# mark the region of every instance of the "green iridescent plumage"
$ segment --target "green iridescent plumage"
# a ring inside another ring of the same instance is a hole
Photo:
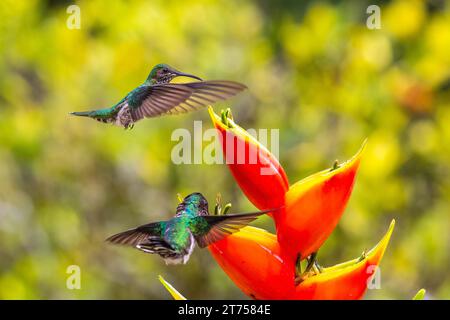
[[[222,239],[228,235],[237,231],[261,215],[275,210],[262,211],[244,214],[234,214],[215,216],[209,216],[208,203],[201,193],[193,193],[185,198],[178,206],[175,217],[169,220],[151,223],[111,236],[107,241],[117,244],[129,245],[148,253],[155,253],[160,255],[168,264],[187,263],[196,242],[202,248]]]
[[[71,112],[72,115],[92,118],[105,123],[112,123],[125,128],[132,128],[135,122],[139,121],[140,119],[170,114],[177,114],[192,111],[214,103],[218,101],[227,99],[235,95],[246,88],[246,86],[237,82],[217,80],[219,81],[203,81],[197,76],[181,72],[165,64],[158,64],[152,69],[144,83],[131,91],[120,101],[111,107],[96,110],[79,112]],[[193,78],[199,80],[199,82],[176,84],[170,83],[171,79],[181,76]]]

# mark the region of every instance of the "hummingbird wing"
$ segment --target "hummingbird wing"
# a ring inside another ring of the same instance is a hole
[[[237,82],[227,81],[203,81],[199,82],[178,84],[159,84],[148,86],[142,86],[133,91],[128,98],[131,114],[134,121],[137,121],[145,117],[154,117],[166,114],[176,114],[190,112],[209,105],[221,100],[224,100],[235,95],[246,88],[246,86]]]
[[[174,248],[163,238],[163,225],[168,222],[165,221],[148,224],[116,234],[105,240],[115,244],[128,245],[134,247],[146,253],[157,254],[166,260],[166,263],[186,263],[192,251],[193,247],[191,244],[185,251]]]
[[[201,108],[229,98],[248,88],[245,85],[237,82],[222,80],[217,80],[213,81],[204,81],[181,84],[193,90],[193,92],[189,98],[167,112],[167,114],[179,114],[197,110]]]
[[[240,214],[232,214],[212,216],[199,216],[192,219],[197,220],[192,223],[200,227],[194,228],[190,228],[198,245],[202,248],[209,246],[209,245],[222,239],[246,226],[253,221],[259,216],[276,210],[272,209],[257,212]]]
[[[146,243],[150,240],[160,240],[164,241],[162,238],[162,222],[155,222],[151,223],[113,235],[106,239],[106,241],[116,244],[132,246],[136,247],[141,244]]]

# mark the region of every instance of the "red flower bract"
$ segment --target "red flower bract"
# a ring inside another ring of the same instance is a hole
[[[289,187],[287,177],[282,167],[274,155],[243,129],[234,123],[232,119],[226,118],[227,124],[224,123],[220,117],[218,117],[210,106],[209,111],[212,120],[217,130],[222,146],[225,160],[234,178],[248,199],[258,208],[262,210],[267,209],[278,208],[284,205],[284,197]]]
[[[310,176],[296,183],[290,187],[285,197],[285,206],[282,211],[274,216],[276,224],[278,239],[283,250],[294,258],[300,253],[302,259],[307,257],[312,253],[318,250],[334,229],[343,213],[352,191],[356,175],[364,149],[364,143],[359,152],[350,160],[333,169],[328,169]]]
[[[367,288],[367,284],[374,273],[381,260],[395,225],[393,220],[388,231],[379,243],[363,257],[356,259],[324,269],[322,273],[309,276],[296,287],[294,280],[294,270],[290,262],[290,258],[283,255],[275,235],[258,228],[246,227],[222,240],[209,246],[210,252],[221,267],[239,288],[248,296],[255,299],[358,299],[362,298]]]

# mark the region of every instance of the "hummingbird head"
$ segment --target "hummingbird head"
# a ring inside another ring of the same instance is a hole
[[[189,74],[181,72],[173,68],[166,64],[159,64],[155,66],[154,66],[149,75],[146,81],[155,84],[161,84],[168,83],[174,78],[179,76],[183,76],[193,78],[201,81],[202,79],[194,75]]]
[[[200,193],[192,193],[184,198],[183,202],[180,203],[177,208],[177,212],[180,212],[186,210],[193,210],[199,214],[197,215],[208,215],[209,213],[208,202],[204,196]]]

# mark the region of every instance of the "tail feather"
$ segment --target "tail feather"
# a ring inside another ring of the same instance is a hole
[[[88,117],[92,117],[93,116],[92,111],[85,111],[81,112],[72,112],[69,114],[76,116]]]

